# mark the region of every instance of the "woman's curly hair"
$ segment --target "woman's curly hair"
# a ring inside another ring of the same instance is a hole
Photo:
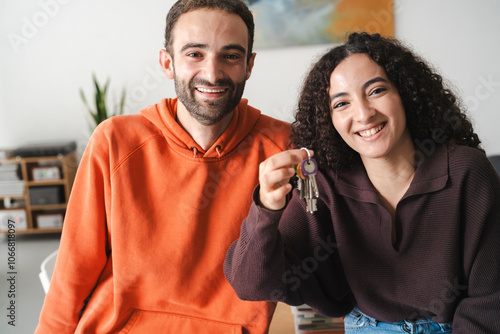
[[[314,150],[320,168],[337,170],[348,168],[354,161],[359,159],[359,154],[349,147],[335,129],[332,123],[328,91],[331,74],[340,62],[353,54],[365,53],[385,70],[387,76],[397,89],[401,98],[405,112],[407,125],[416,148],[430,140],[436,144],[445,143],[468,146],[480,149],[480,141],[464,111],[460,107],[459,101],[450,89],[444,87],[442,77],[436,73],[421,59],[395,39],[383,38],[378,34],[352,33],[345,44],[332,48],[315,64],[305,80],[299,99],[295,120],[292,125],[291,141],[295,148],[306,147]]]

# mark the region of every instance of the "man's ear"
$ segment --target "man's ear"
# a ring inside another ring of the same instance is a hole
[[[173,79],[174,77],[173,59],[169,53],[169,52],[163,49],[161,51],[160,49],[159,60],[160,64],[164,72],[168,79]]]
[[[246,80],[248,80],[249,79],[254,65],[254,61],[256,56],[256,53],[252,53],[252,55],[249,61],[248,61],[246,73]]]

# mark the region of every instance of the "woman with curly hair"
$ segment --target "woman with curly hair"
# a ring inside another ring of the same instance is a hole
[[[347,42],[330,50],[313,67],[304,83],[292,132],[293,149],[277,154],[260,165],[260,186],[255,190],[251,209],[242,226],[240,238],[229,248],[224,267],[226,277],[240,298],[248,300],[274,300],[294,305],[307,304],[317,312],[329,316],[345,316],[345,333],[452,333],[500,333],[500,179],[480,146],[480,140],[454,94],[444,86],[442,77],[398,41],[364,33],[350,34]],[[296,165],[309,158],[307,152],[298,147],[311,148],[320,168],[315,177],[319,193],[316,212],[309,213],[297,189],[290,193]]]

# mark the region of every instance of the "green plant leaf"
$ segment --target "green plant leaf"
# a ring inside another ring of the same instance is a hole
[[[110,117],[117,115],[122,115],[124,111],[124,107],[126,98],[126,93],[125,89],[122,90],[122,94],[120,99],[118,103],[114,107],[113,114],[108,110],[106,102],[106,96],[110,83],[110,79],[108,78],[103,86],[100,85],[94,72],[92,75],[93,84],[95,92],[94,93],[94,99],[95,109],[92,108],[86,98],[84,91],[80,88],[80,95],[84,105],[95,123],[95,126],[99,125],[100,123]]]
[[[117,112],[116,111],[116,115],[123,115],[125,103],[126,97],[126,92],[125,88],[123,88],[121,98],[119,104],[119,108]]]

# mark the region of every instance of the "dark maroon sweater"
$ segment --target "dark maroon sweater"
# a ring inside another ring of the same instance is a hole
[[[450,148],[442,144],[417,167],[414,180],[396,208],[396,243],[391,242],[392,220],[368,178],[362,163],[343,173],[327,172],[316,175],[320,196],[317,213],[308,214],[296,190],[286,208],[280,211],[270,211],[258,205],[258,188],[254,193],[254,203],[241,229],[240,239],[231,245],[223,268],[227,279],[241,299],[282,301],[292,305],[307,304],[318,312],[328,316],[341,316],[347,314],[355,304],[362,312],[381,321],[394,322],[404,319],[432,318],[438,322],[453,322],[453,333],[500,333],[500,179],[486,156],[478,150],[461,146]]]

